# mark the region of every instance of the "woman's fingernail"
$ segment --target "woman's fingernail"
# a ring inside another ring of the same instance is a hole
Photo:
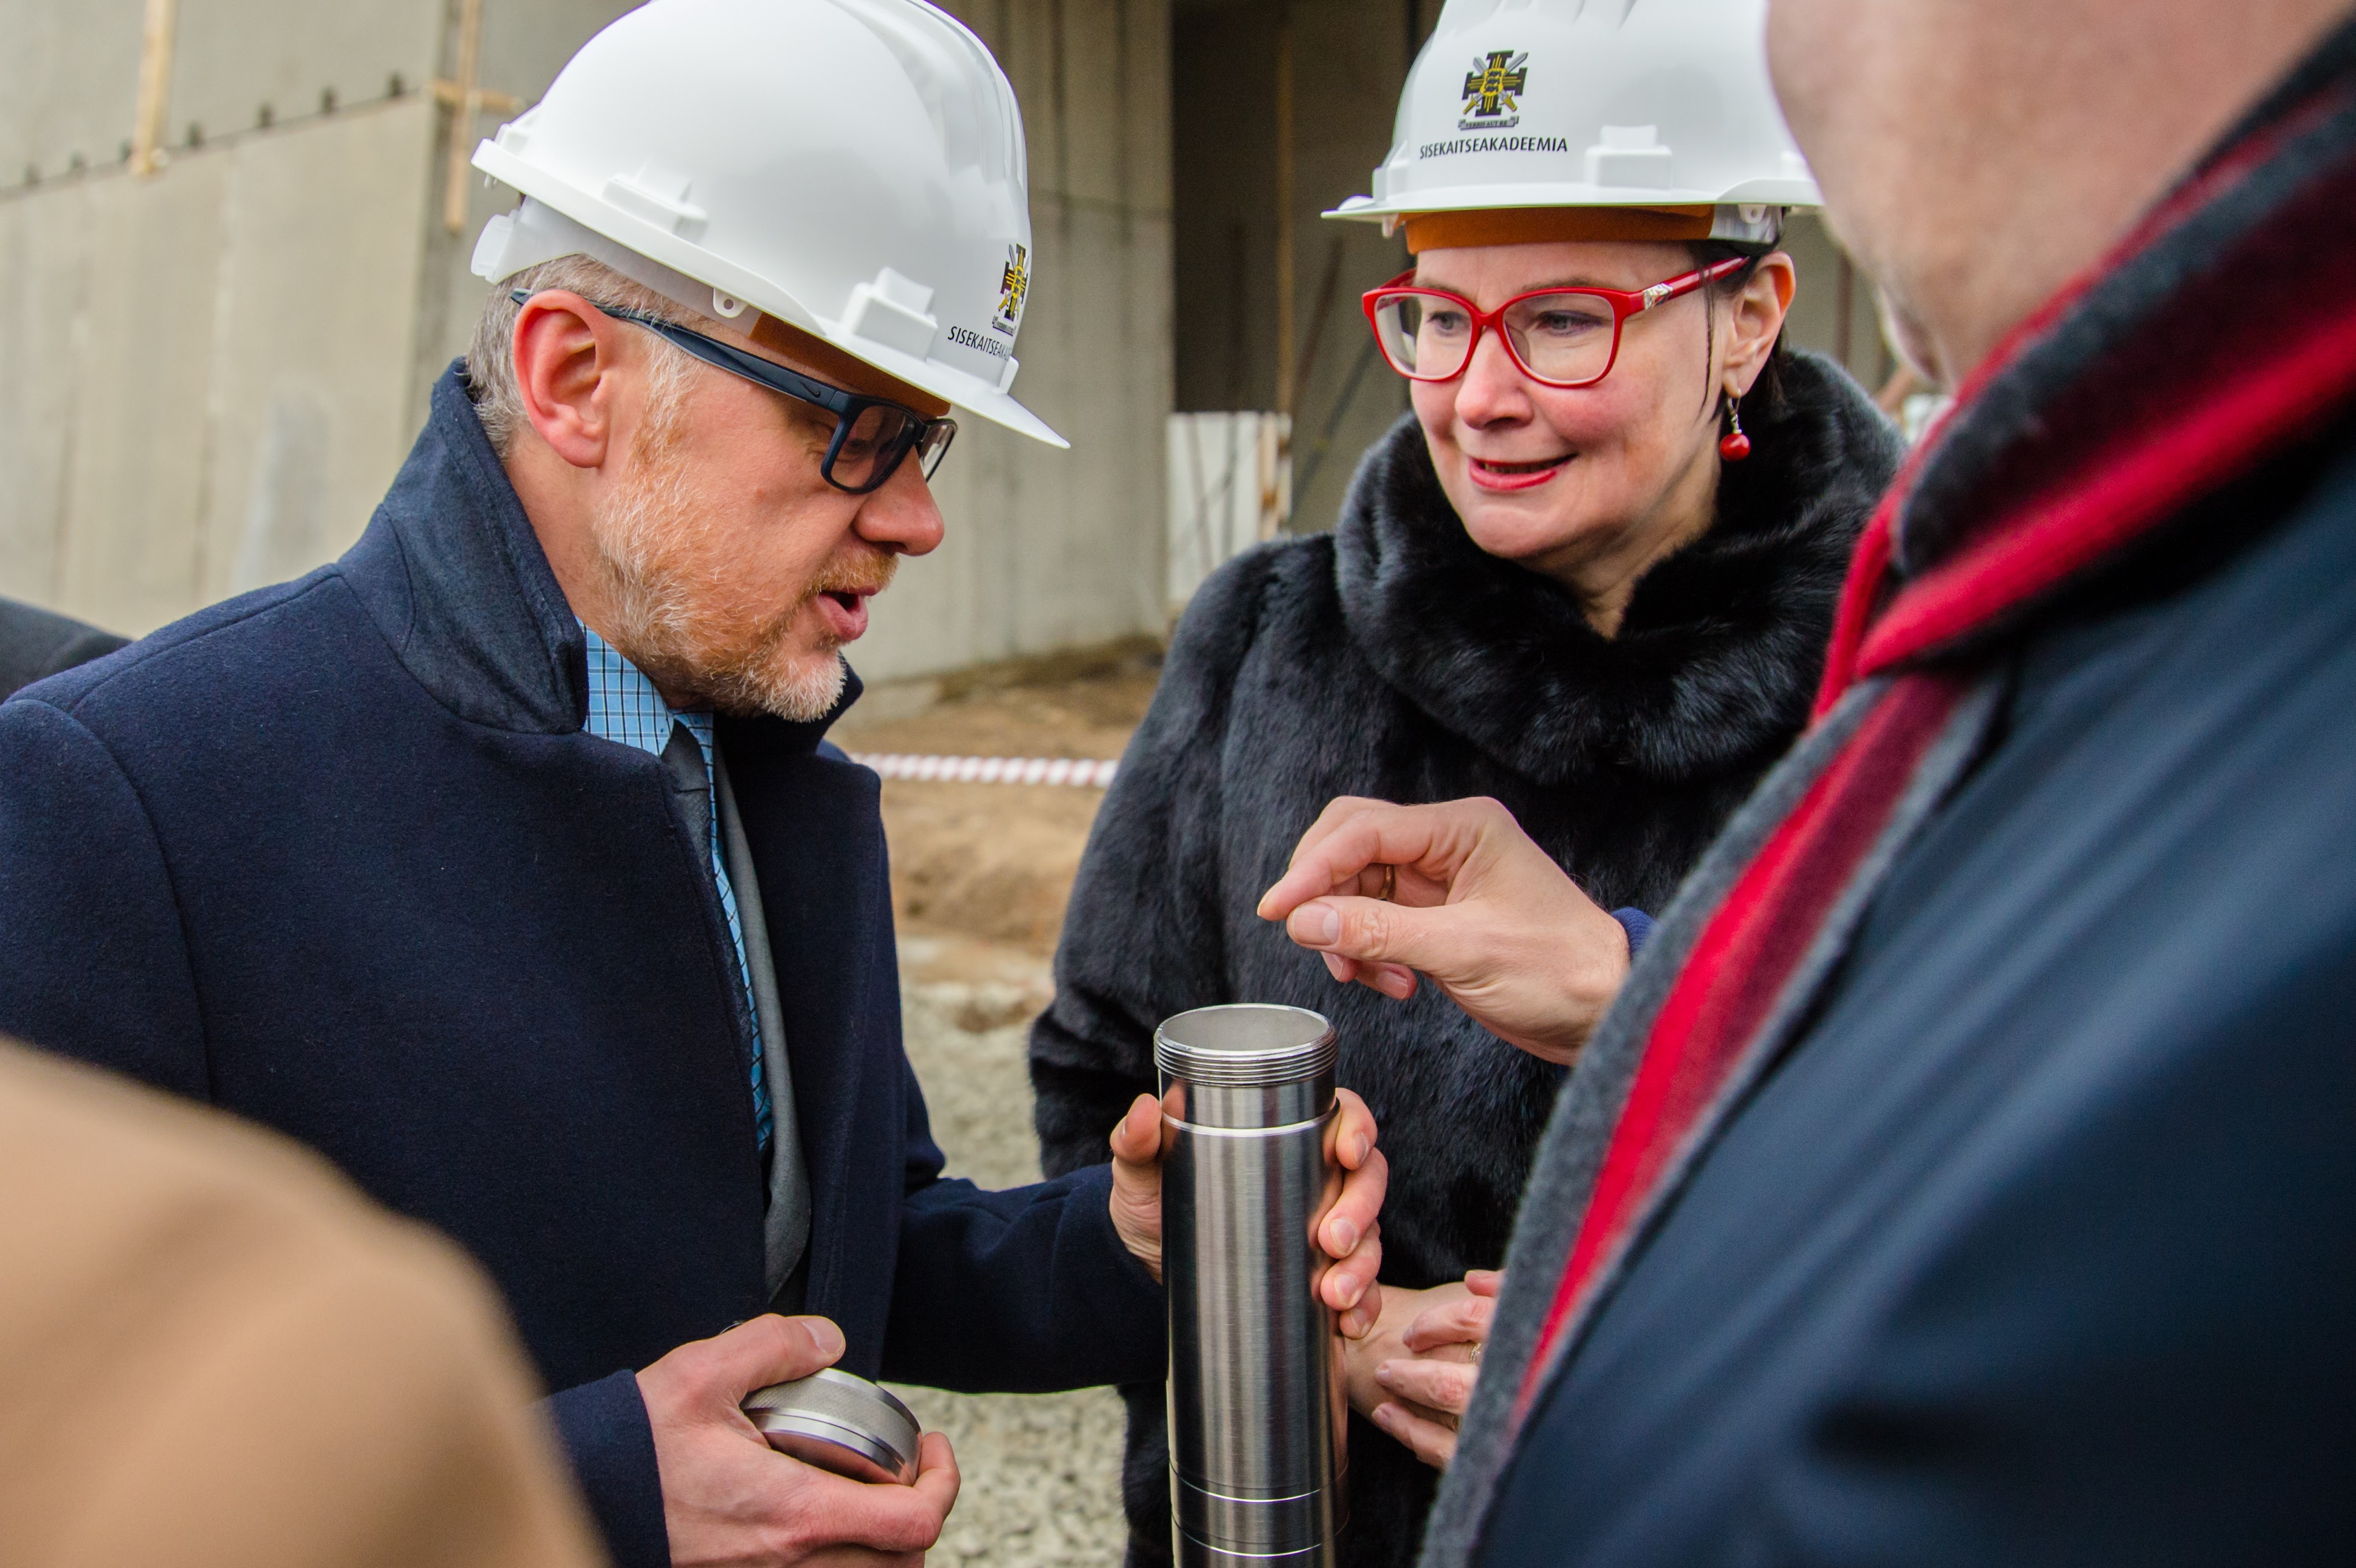
[[[1376,1381],[1386,1387],[1392,1386],[1397,1380],[1390,1362],[1386,1361],[1378,1366],[1375,1374]]]
[[[1338,912],[1328,905],[1318,908],[1311,923],[1318,941],[1330,944],[1338,941],[1341,933],[1341,923]]]
[[[1355,1226],[1345,1219],[1336,1219],[1333,1226],[1336,1244],[1333,1255],[1337,1257],[1346,1257],[1354,1251],[1358,1240],[1358,1234]]]
[[[1359,1134],[1354,1140],[1354,1166],[1362,1165],[1372,1147],[1371,1139],[1363,1134]]]
[[[1377,1424],[1387,1431],[1390,1430],[1395,1421],[1395,1407],[1387,1403],[1376,1407],[1371,1417]]]

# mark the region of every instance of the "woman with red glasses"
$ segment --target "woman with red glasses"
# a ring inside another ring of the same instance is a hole
[[[1156,700],[1124,759],[1079,873],[1057,962],[1058,997],[1031,1036],[1038,1123],[1051,1172],[1105,1158],[1106,1136],[1137,1092],[1153,1086],[1151,1036],[1160,1019],[1225,1000],[1293,1003],[1331,1016],[1342,1037],[1340,1073],[1380,1118],[1390,1167],[1380,1319],[1347,1322],[1353,1405],[1345,1565],[1408,1563],[1480,1343],[1488,1269],[1500,1264],[1529,1162],[1567,1069],[1515,1050],[1406,970],[1337,977],[1255,911],[1306,829],[1339,797],[1499,799],[1591,899],[1576,961],[1600,1008],[1692,862],[1805,721],[1850,544],[1899,459],[1899,437],[1841,368],[1780,346],[1795,268],[1777,246],[1786,208],[1816,198],[1769,95],[1759,49],[1761,0],[1651,0],[1635,7],[1451,5],[1408,85],[1399,147],[1340,217],[1374,217],[1403,231],[1412,268],[1365,298],[1367,322],[1413,409],[1365,457],[1333,532],[1273,543],[1230,563],[1202,588],[1175,635]],[[1127,1482],[1134,1563],[1165,1561],[1172,1541],[1159,1388],[1135,1392]]]

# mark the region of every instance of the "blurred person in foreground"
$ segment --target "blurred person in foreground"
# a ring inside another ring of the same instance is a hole
[[[1263,547],[1225,566],[1200,589],[1177,632],[1153,705],[1128,750],[1081,866],[1058,955],[1056,1000],[1033,1028],[1030,1054],[1046,1168],[1061,1173],[1102,1162],[1107,1132],[1154,1082],[1151,1039],[1160,1019],[1210,1001],[1287,1002],[1333,1016],[1342,1041],[1339,1072],[1381,1119],[1394,1181],[1384,1211],[1384,1319],[1351,1353],[1350,1521],[1342,1559],[1362,1568],[1411,1560],[1445,1446],[1426,1431],[1448,1413],[1383,1388],[1375,1375],[1413,1322],[1481,1312],[1569,1053],[1523,1055],[1434,991],[1398,1003],[1336,981],[1253,912],[1298,837],[1335,795],[1504,799],[1547,856],[1596,901],[1577,938],[1592,990],[1607,997],[1692,862],[1804,723],[1848,550],[1900,457],[1897,434],[1840,367],[1782,343],[1796,279],[1777,201],[1813,201],[1767,83],[1761,0],[1662,0],[1626,13],[1565,1],[1496,11],[1451,6],[1404,90],[1399,148],[1366,197],[1340,210],[1400,223],[1411,270],[1365,301],[1376,337],[1413,408],[1366,455],[1333,531]],[[1172,1545],[1162,1387],[1133,1388],[1125,1485],[1133,1563],[1165,1560]],[[1586,151],[1614,112],[1678,129],[1679,190],[1596,181]],[[1457,135],[1485,96],[1463,62],[1495,58],[1519,94],[1513,138]],[[1485,151],[1500,138],[1567,151]],[[1719,124],[1706,133],[1691,119],[1705,99]],[[1462,1336],[1430,1359],[1470,1358]]]
[[[126,645],[125,638],[70,618],[14,599],[0,598],[0,699],[30,683],[91,661]]]
[[[447,1243],[368,1203],[316,1158],[269,1133],[0,1040],[0,1361],[9,1369],[0,1421],[0,1557],[17,1568],[101,1568],[145,1563],[187,1568],[586,1568],[602,1562],[590,1522],[530,1403],[536,1392],[486,1280]]]
[[[2356,1551],[2356,25],[2342,3],[2029,5],[2026,0],[1774,0],[1769,40],[1780,92],[1844,239],[1879,281],[1908,355],[1958,398],[1859,544],[1814,728],[1702,860],[1581,1056],[1538,1157],[1459,1445],[1425,1545],[1425,1564],[2347,1563]],[[1570,960],[1594,908],[1494,801],[1408,807],[1344,800],[1326,813],[1262,908],[1301,942],[1392,993],[1419,970],[1503,1036],[1541,1052],[1588,1038],[1596,1007]]]
[[[955,432],[950,405],[1055,440],[1007,391],[1029,230],[1019,114],[1003,71],[961,24],[916,0],[652,0],[585,44],[529,114],[477,150],[477,163],[528,197],[487,224],[474,260],[489,290],[471,352],[434,386],[426,427],[359,543],[307,578],[233,599],[0,704],[0,1023],[30,1040],[244,1114],[312,1144],[387,1205],[437,1225],[476,1255],[506,1295],[611,1554],[620,1564],[916,1562],[937,1538],[959,1484],[947,1438],[927,1434],[914,1485],[853,1485],[771,1450],[739,1407],[747,1392],[826,1367],[962,1390],[1036,1392],[1155,1377],[1165,1364],[1158,1106],[1144,1096],[1110,1135],[1111,1167],[995,1193],[947,1176],[903,1042],[878,779],[823,740],[857,692],[842,656],[902,557],[929,553],[946,529],[927,480]],[[1328,1306],[1370,1318],[1383,1164],[1363,1106],[1347,1101],[1331,1136],[1350,1179],[1321,1225]],[[841,203],[844,123],[860,124],[859,203]],[[692,187],[692,221],[650,222]]]

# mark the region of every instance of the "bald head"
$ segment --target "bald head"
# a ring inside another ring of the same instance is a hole
[[[1793,129],[1820,180],[1834,229],[1884,290],[1901,349],[1934,380],[1951,386],[2065,283],[2100,259],[2206,149],[2355,6],[2348,0],[1772,0],[1768,43],[1775,81]]]

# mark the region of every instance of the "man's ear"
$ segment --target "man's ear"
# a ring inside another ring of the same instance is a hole
[[[603,465],[613,437],[621,325],[577,294],[563,290],[537,293],[519,308],[510,345],[516,378],[524,411],[534,432],[567,464],[584,470]]]
[[[1734,300],[1731,339],[1727,371],[1746,391],[1759,374],[1782,329],[1796,289],[1796,270],[1790,257],[1780,251],[1762,258]]]

